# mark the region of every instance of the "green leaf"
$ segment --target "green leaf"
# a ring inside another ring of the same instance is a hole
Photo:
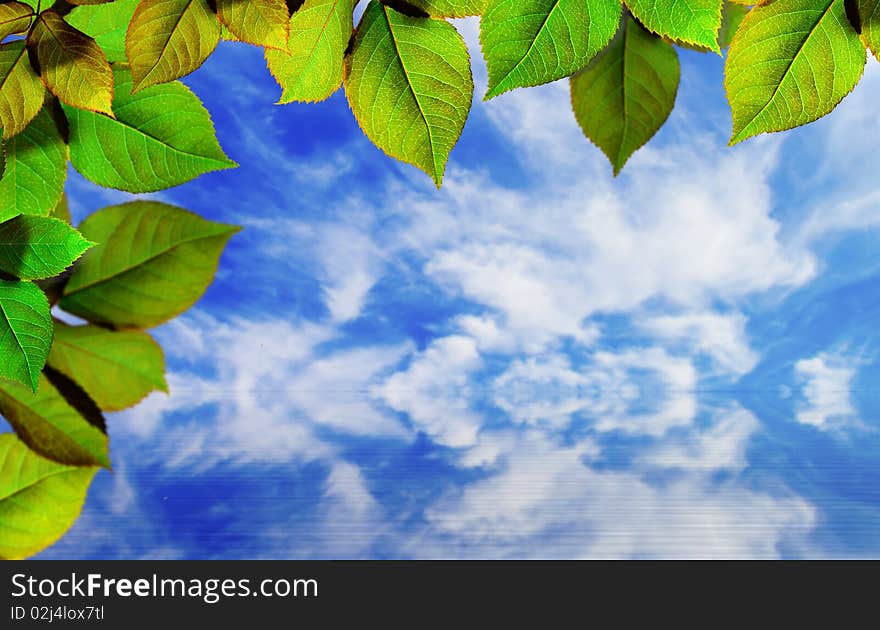
[[[76,7],[65,17],[68,23],[96,40],[110,62],[126,61],[125,44],[126,31],[140,0],[116,0],[111,3]]]
[[[69,529],[81,512],[90,483],[98,469],[93,467],[67,466],[41,457],[32,451],[12,433],[0,434],[0,559],[14,560],[26,558],[52,545]]]
[[[406,0],[406,4],[410,5],[424,12],[428,15],[435,18],[458,18],[481,15],[485,9],[487,0]]]
[[[42,78],[47,88],[63,102],[71,106],[112,115],[113,79],[110,66],[103,52],[96,42],[70,25],[55,11],[43,11],[37,19],[28,37],[28,47],[35,52]]]
[[[25,384],[36,391],[38,378],[48,356],[52,339],[53,329],[48,300],[42,291],[33,283],[27,282],[0,280],[0,378]]]
[[[61,198],[54,208],[49,214],[50,217],[58,219],[68,224],[72,224],[71,216],[66,195],[63,194]]]
[[[667,119],[674,105],[680,74],[678,58],[673,46],[647,31],[633,17],[626,17],[620,32],[606,49],[586,68],[571,77],[572,103],[575,115],[586,136],[604,152],[612,164],[616,176],[630,156],[650,139]]]
[[[13,33],[21,33],[28,30],[33,14],[32,8],[25,4],[13,1],[0,4],[0,41]]]
[[[725,0],[722,9],[722,21],[718,36],[718,44],[721,49],[725,49],[729,47],[736,32],[749,10],[746,6]]]
[[[0,222],[22,214],[46,216],[55,206],[61,197],[66,178],[68,149],[48,108],[40,113],[23,132],[5,142],[7,161],[6,170],[0,182]]]
[[[67,223],[58,219],[22,215],[0,225],[0,270],[23,280],[46,279],[60,274],[93,245],[81,236],[79,232]]]
[[[480,24],[480,38],[488,69],[489,81],[486,99],[490,99],[514,88],[538,85],[566,77],[584,67],[601,50],[606,46],[618,29],[621,13],[621,0],[489,0]]]
[[[707,48],[720,54],[718,36],[722,18],[722,0],[626,0],[626,4],[632,13],[648,30],[666,37]]]
[[[55,337],[48,361],[49,365],[76,381],[104,411],[117,411],[133,406],[154,390],[168,392],[164,374],[165,365],[162,349],[148,334],[138,331],[112,331],[95,326],[70,326],[56,322]]]
[[[136,193],[151,192],[177,186],[204,173],[236,166],[226,156],[217,141],[209,114],[195,95],[179,81],[151,87],[132,95],[132,76],[124,67],[114,69],[116,95],[113,104],[115,119],[82,110],[65,107],[70,126],[71,163],[84,177],[100,185]]]
[[[473,94],[473,86],[467,49],[462,38],[451,25],[443,21],[405,16],[373,0],[368,6],[357,30],[351,54],[346,58],[345,90],[351,107],[365,134],[379,147],[392,156],[414,165],[427,172],[440,185],[449,155],[460,135],[469,112]]]
[[[98,427],[93,425],[71,405],[45,375],[40,374],[36,394],[17,384],[0,382],[0,413],[12,426],[22,441],[39,454],[62,464],[110,467],[107,435]]]
[[[753,8],[743,21],[729,50],[725,72],[725,86],[733,114],[732,145],[757,134],[788,129],[811,122],[830,112],[854,88],[861,76],[866,60],[865,47],[847,20],[843,0],[776,0],[770,4]]]
[[[241,41],[255,45],[286,50],[289,30],[289,14],[286,0],[217,0],[216,5],[218,19]]]
[[[857,0],[858,13],[861,20],[861,36],[866,45],[868,46],[878,60],[880,60],[880,0]]]
[[[343,56],[352,34],[352,15],[356,0],[306,0],[302,7],[290,18],[289,51],[267,49],[265,55],[269,69],[283,89],[279,103],[298,101],[312,102],[326,99],[341,86],[343,78]]]
[[[126,52],[134,79],[133,90],[138,91],[150,86],[171,81],[191,73],[200,67],[217,46],[220,35],[220,25],[206,0],[142,0],[132,18],[126,37]]]
[[[107,324],[120,328],[145,328],[158,325],[182,313],[198,300],[212,281],[220,256],[227,241],[240,228],[207,221],[185,210],[157,202],[140,201],[101,210],[88,217],[80,226],[83,236],[100,244],[83,256],[65,287],[60,306],[67,311],[93,322]]]
[[[25,44],[22,40],[0,45],[0,126],[4,131],[4,138],[9,139],[22,132],[43,106],[45,95],[45,89],[39,77],[30,64]]]

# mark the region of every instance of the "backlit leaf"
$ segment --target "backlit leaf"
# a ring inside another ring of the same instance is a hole
[[[621,0],[489,0],[481,21],[480,38],[488,69],[489,79],[487,100],[514,88],[538,85],[566,77],[585,66],[611,39],[619,27],[621,12]]]
[[[126,52],[134,79],[133,90],[137,91],[156,84],[168,82],[186,75],[198,69],[218,45],[220,34],[220,24],[205,0],[142,0],[135,12],[127,32],[126,43]]]
[[[14,33],[21,33],[25,31],[29,28],[33,12],[31,7],[23,3],[13,1],[0,4],[0,40]]]
[[[90,483],[98,469],[94,467],[70,466],[58,463],[37,455],[12,433],[0,434],[0,559],[14,560],[28,557],[55,543],[71,526],[81,512]]]
[[[6,169],[0,182],[0,222],[21,214],[46,216],[55,207],[62,194],[67,172],[68,149],[48,108],[40,113],[23,132],[5,142],[6,156]]]
[[[677,40],[704,47],[719,53],[718,36],[722,18],[722,0],[626,0],[627,6],[635,17],[650,31]]]
[[[110,62],[126,61],[125,38],[127,29],[140,0],[114,0],[112,3],[82,6],[75,8],[65,18],[69,24],[95,39],[104,52]]]
[[[471,106],[473,86],[467,49],[462,38],[451,25],[443,21],[405,16],[373,0],[368,6],[359,25],[351,53],[346,59],[345,89],[351,107],[364,132],[379,147],[394,157],[415,165],[426,172],[440,185],[449,154],[460,136]]]
[[[159,85],[131,94],[132,76],[123,66],[114,70],[115,81],[114,119],[86,111],[65,107],[70,126],[71,163],[83,176],[100,185],[132,192],[150,192],[178,185],[205,173],[235,166],[226,156],[217,141],[209,114],[195,95],[180,82]]]
[[[63,102],[71,106],[112,115],[113,79],[109,64],[103,52],[95,41],[71,26],[56,12],[51,10],[40,13],[28,37],[28,47],[34,51],[38,62],[41,76],[48,89]]]
[[[647,142],[665,122],[674,105],[680,74],[678,58],[673,46],[645,30],[636,20],[627,16],[619,33],[608,47],[586,68],[571,77],[572,104],[576,117],[586,136],[606,154],[617,174],[634,151]]]
[[[406,0],[406,3],[424,12],[432,17],[441,18],[457,18],[481,15],[485,8],[487,0]]]
[[[289,51],[267,49],[265,55],[269,69],[283,89],[280,104],[295,101],[316,101],[326,99],[341,86],[343,78],[343,55],[351,37],[354,0],[307,0],[290,19]]]
[[[0,413],[12,426],[22,441],[39,454],[60,463],[74,465],[91,465],[110,466],[107,435],[99,428],[90,423],[72,406],[65,399],[45,375],[40,375],[36,394],[17,384],[0,382]]]
[[[95,326],[70,326],[56,322],[55,337],[48,361],[49,365],[76,381],[95,401],[102,410],[117,411],[135,405],[153,390],[168,391],[164,376],[164,359],[161,347],[146,333],[139,331],[113,331]]]
[[[0,270],[24,280],[45,279],[62,273],[92,245],[67,223],[59,219],[23,215],[0,224]]]
[[[733,114],[732,145],[760,133],[784,130],[811,122],[827,114],[854,88],[861,76],[866,60],[865,47],[846,18],[843,0],[776,0],[772,3],[753,8],[743,21],[730,48],[726,64],[725,86]]]
[[[4,138],[9,139],[20,133],[30,122],[42,108],[45,96],[45,89],[39,77],[30,64],[26,47],[23,41],[15,41],[0,45],[0,126],[3,130]]]
[[[36,389],[39,376],[48,356],[52,339],[52,322],[47,298],[37,286],[30,282],[23,282],[0,280],[0,378],[22,383],[32,390]]]
[[[859,0],[857,5],[861,23],[861,35],[863,40],[873,53],[880,61],[880,0]]]
[[[238,231],[237,227],[207,221],[185,210],[157,202],[140,201],[104,209],[89,216],[79,227],[85,237],[99,244],[84,255],[65,287],[60,305],[64,310],[93,322],[107,324],[122,328],[146,328],[161,324],[189,308],[199,299],[213,279],[221,253],[228,239]]]
[[[289,27],[289,13],[285,0],[216,0],[217,16],[222,23],[241,41],[255,45],[285,50],[287,46]]]

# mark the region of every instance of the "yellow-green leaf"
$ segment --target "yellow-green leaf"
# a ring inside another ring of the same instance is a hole
[[[81,512],[90,483],[98,469],[93,467],[63,465],[40,456],[31,450],[12,433],[0,434],[0,559],[12,560],[23,559],[51,546],[69,529]]]
[[[255,45],[286,50],[289,30],[289,14],[286,0],[217,0],[216,5],[218,19],[241,41]]]
[[[452,26],[445,21],[405,16],[374,0],[368,6],[359,25],[351,53],[346,59],[345,90],[351,107],[365,134],[379,147],[392,156],[419,167],[431,176],[439,187],[449,155],[459,137],[472,105],[473,85],[467,49],[462,38]]]
[[[757,134],[788,129],[811,122],[829,113],[857,84],[862,74],[866,60],[865,47],[847,19],[843,0],[776,0],[769,4],[756,7],[745,17],[730,47],[725,70],[725,85],[733,116],[732,145]]]
[[[720,54],[718,36],[722,18],[722,0],[626,0],[626,4],[632,13],[648,30],[666,37],[707,48]]]
[[[31,7],[23,3],[13,1],[0,4],[0,41],[11,34],[25,32],[29,27],[34,12]]]
[[[632,17],[626,17],[620,31],[608,47],[586,68],[571,77],[571,94],[574,113],[586,136],[606,154],[617,174],[631,155],[651,138],[667,119],[674,105],[680,74],[678,58],[672,45],[647,31]]]
[[[220,35],[220,24],[205,0],[142,0],[135,11],[126,36],[126,53],[134,79],[134,92],[150,86],[171,81],[191,73],[200,67],[217,46]]]
[[[85,237],[100,244],[84,255],[65,287],[60,306],[65,310],[92,322],[106,324],[121,328],[147,328],[161,324],[178,315],[195,303],[211,283],[226,242],[240,228],[207,221],[185,210],[157,202],[141,201],[103,209],[89,216],[79,227]]]
[[[619,27],[621,12],[621,0],[489,0],[480,24],[480,39],[486,60],[489,78],[487,100],[514,88],[532,86],[550,82],[569,76],[586,65],[611,39]]]
[[[858,0],[857,7],[861,22],[861,35],[863,40],[873,53],[880,61],[880,0]]]
[[[43,106],[45,95],[45,89],[39,77],[30,64],[25,44],[22,40],[0,45],[0,126],[3,130],[3,137],[7,140],[22,132]]]
[[[63,102],[74,107],[112,115],[113,79],[111,68],[104,53],[95,41],[70,25],[54,10],[41,12],[28,37],[28,47],[34,51],[38,62],[41,76],[48,89]]]
[[[302,7],[290,17],[289,51],[267,49],[265,55],[269,69],[283,89],[279,104],[296,101],[312,102],[326,99],[339,88],[343,80],[343,56],[352,34],[352,16],[355,0],[306,0]]]
[[[74,465],[98,465],[110,468],[107,435],[98,427],[91,423],[70,404],[46,376],[41,373],[36,393],[20,385],[0,381],[0,413],[12,426],[21,439],[34,451],[59,463]]]
[[[61,136],[54,118],[47,109],[39,113],[23,132],[5,142],[7,163],[0,185],[0,221],[4,221],[21,214],[47,216],[55,206],[62,195],[67,172],[68,148]]]
[[[405,0],[405,3],[422,11],[428,15],[437,18],[458,18],[481,15],[485,9],[487,0]]]
[[[146,333],[139,331],[113,331],[95,326],[69,326],[56,321],[54,340],[48,361],[49,365],[76,381],[104,411],[118,411],[136,404],[152,391],[168,391],[164,375],[164,357],[161,347]]]

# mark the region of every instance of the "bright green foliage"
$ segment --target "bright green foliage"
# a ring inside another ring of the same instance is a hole
[[[83,235],[99,244],[83,257],[65,287],[60,306],[65,310],[93,322],[107,324],[120,328],[146,328],[164,323],[193,305],[201,296],[213,278],[221,252],[230,236],[238,231],[237,227],[207,221],[187,211],[161,203],[143,201],[107,208],[93,214],[79,227]]]
[[[97,470],[95,467],[68,466],[45,459],[32,451],[13,434],[0,434],[0,559],[14,560],[26,558],[56,542],[73,523],[80,513],[85,500],[87,490]]]
[[[42,79],[51,92],[63,102],[72,106],[112,115],[113,79],[109,64],[104,54],[96,42],[71,26],[54,10],[41,13],[28,37],[28,47],[35,52]]]
[[[341,86],[343,78],[343,55],[351,37],[354,0],[306,0],[303,5],[290,19],[289,51],[267,49],[265,55],[269,69],[283,89],[279,103],[298,101],[312,102],[326,99]]]
[[[96,40],[110,62],[126,61],[125,35],[134,12],[141,0],[115,0],[111,3],[76,7],[66,18],[68,23]]]
[[[5,139],[12,138],[23,130],[38,113],[44,102],[45,89],[39,77],[30,65],[26,48],[24,42],[17,41],[0,45],[0,125]],[[3,198],[0,194],[0,204]]]
[[[727,61],[725,83],[733,114],[732,145],[760,133],[784,130],[811,122],[828,113],[854,88],[861,76],[866,60],[865,47],[846,17],[843,0],[777,0],[751,10],[742,23],[731,46]]]
[[[118,411],[136,404],[152,391],[168,391],[164,375],[164,357],[161,347],[146,333],[139,331],[112,331],[95,326],[70,326],[56,322],[55,337],[48,361],[49,365],[76,381],[91,397],[103,411]]]
[[[20,33],[27,30],[30,25],[31,19],[33,12],[32,8],[25,4],[13,1],[0,4],[0,40],[14,33]]]
[[[647,142],[666,120],[673,108],[679,81],[679,61],[673,46],[645,30],[635,19],[627,16],[620,31],[608,48],[587,67],[571,77],[571,91],[574,113],[586,136],[604,152],[612,164],[615,175],[619,172],[633,152]]]
[[[406,4],[408,4],[424,12],[431,17],[440,18],[457,18],[481,15],[485,8],[487,0],[407,0]]]
[[[80,173],[97,184],[132,192],[149,192],[171,187],[188,181],[203,173],[235,166],[225,155],[216,139],[210,116],[196,96],[183,83],[175,82],[152,87],[132,94],[132,75],[122,67],[114,71],[116,82],[113,108],[116,119],[77,109],[65,107],[70,126],[71,162]]]
[[[100,428],[92,424],[63,397],[59,391],[44,375],[40,375],[36,394],[17,384],[0,382],[0,413],[12,426],[20,438],[34,451],[59,463],[84,466],[98,465],[110,467],[107,436]]]
[[[0,182],[0,222],[21,214],[46,216],[59,201],[66,178],[67,148],[49,111],[44,109],[22,133],[6,141],[6,170]]]
[[[4,358],[0,364],[0,378],[19,382],[36,391],[39,376],[48,356],[52,341],[52,323],[48,301],[43,292],[34,283],[0,280],[0,357]]]
[[[346,58],[345,88],[350,105],[364,132],[379,147],[394,157],[415,165],[431,175],[437,185],[441,183],[448,157],[462,130],[471,106],[473,91],[468,52],[463,39],[450,24],[437,20],[413,18],[399,13],[373,0],[369,4],[358,28],[351,55]]]
[[[93,244],[83,238],[79,232],[62,220],[51,218],[22,215],[0,225],[0,270],[23,280],[45,279],[62,273]]]
[[[67,195],[63,195],[49,215],[51,217],[63,221],[68,224],[72,224],[70,211],[66,196]]]
[[[601,50],[606,46],[618,29],[621,12],[620,0],[489,0],[481,21],[480,38],[488,69],[489,81],[486,98],[490,99],[514,88],[538,85],[566,77],[585,66]]]
[[[220,34],[220,25],[206,0],[142,0],[134,13],[126,36],[126,53],[134,79],[134,91],[182,77],[198,69],[218,45]]]
[[[270,48],[287,49],[289,26],[289,13],[285,0],[216,0],[217,18],[241,41]]]
[[[719,53],[718,35],[722,19],[722,0],[626,0],[626,4],[634,16],[650,31],[672,39],[704,47]]]
[[[857,7],[861,22],[861,35],[865,43],[870,49],[878,60],[880,60],[880,0],[858,0]]]

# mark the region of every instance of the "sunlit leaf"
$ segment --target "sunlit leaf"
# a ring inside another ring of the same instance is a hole
[[[21,214],[46,216],[54,207],[62,195],[67,171],[67,150],[54,119],[48,110],[43,110],[23,132],[5,142],[7,164],[5,172],[0,182],[0,222]]]
[[[481,15],[485,9],[487,0],[406,0],[406,4],[410,5],[432,17],[439,18],[457,18]]]
[[[651,138],[667,119],[674,105],[680,74],[678,58],[673,46],[645,30],[636,20],[627,16],[619,33],[608,47],[586,68],[571,77],[572,103],[575,115],[586,136],[606,154],[617,174],[631,155]]]
[[[634,16],[650,31],[676,40],[701,46],[719,53],[718,35],[722,19],[722,0],[626,0],[626,4]]]
[[[65,107],[70,126],[70,158],[73,165],[83,176],[100,185],[133,192],[150,192],[178,185],[205,173],[235,166],[226,156],[217,141],[209,114],[195,95],[183,83],[175,82],[151,87],[133,94],[131,73],[121,67],[114,70],[115,81],[114,119],[83,110]]]
[[[725,86],[733,114],[732,145],[760,133],[784,130],[811,122],[827,114],[854,88],[861,76],[866,60],[865,47],[845,16],[844,0],[777,0],[752,9],[743,21],[730,48],[726,65]]]
[[[52,340],[53,329],[49,306],[46,296],[34,283],[0,280],[0,378],[22,383],[32,390],[36,389],[39,376],[48,356]]]
[[[23,215],[0,224],[0,270],[23,280],[45,279],[60,274],[85,252],[92,244],[81,236],[79,232],[64,221],[54,218],[30,216]]]
[[[617,30],[621,14],[621,0],[489,0],[481,21],[480,38],[488,69],[489,79],[487,100],[514,88],[538,85],[566,77],[585,66],[611,39]]]
[[[70,527],[81,512],[89,485],[98,469],[93,467],[63,465],[37,455],[12,433],[0,434],[0,559],[14,560],[28,557],[55,543]]]
[[[42,108],[45,96],[45,89],[39,77],[30,64],[26,47],[22,40],[0,45],[0,126],[3,130],[4,138],[9,139],[20,133],[30,122]]]
[[[110,62],[126,61],[125,38],[127,29],[140,0],[115,0],[111,3],[91,5],[76,7],[65,18],[69,24],[95,39],[104,52]]]
[[[31,7],[23,3],[13,1],[0,4],[0,40],[14,33],[21,33],[25,31],[29,28],[33,12]]]
[[[285,0],[216,0],[217,16],[224,25],[241,41],[255,45],[285,50],[287,46],[289,27],[289,13]]]
[[[137,91],[156,84],[168,82],[191,73],[200,67],[217,46],[220,35],[220,24],[205,0],[142,0],[134,13],[126,36],[126,53],[134,79],[133,89]]]
[[[79,227],[85,237],[100,244],[84,255],[65,287],[60,306],[67,311],[93,322],[107,324],[122,328],[146,328],[161,324],[189,308],[199,299],[213,279],[220,256],[227,241],[239,229],[233,226],[207,221],[187,211],[161,203],[142,201],[104,209],[89,216]]]
[[[464,41],[451,25],[443,21],[405,16],[375,1],[369,4],[358,28],[351,53],[346,59],[345,89],[350,105],[364,132],[378,146],[389,154],[424,170],[440,185],[449,154],[460,136],[471,106],[473,87],[468,54]]]
[[[288,103],[294,101],[316,101],[326,99],[341,86],[343,79],[343,55],[350,39],[352,31],[352,16],[355,0],[307,0],[290,19],[289,51],[267,49],[265,55],[269,69],[283,89],[279,103]]]
[[[168,391],[164,376],[164,356],[161,348],[148,334],[138,331],[113,331],[95,326],[70,326],[56,322],[55,337],[48,361],[49,365],[76,381],[95,401],[102,410],[117,411],[136,404],[152,391]]]
[[[880,0],[857,0],[857,6],[861,24],[861,35],[864,41],[878,60],[880,60]]]

